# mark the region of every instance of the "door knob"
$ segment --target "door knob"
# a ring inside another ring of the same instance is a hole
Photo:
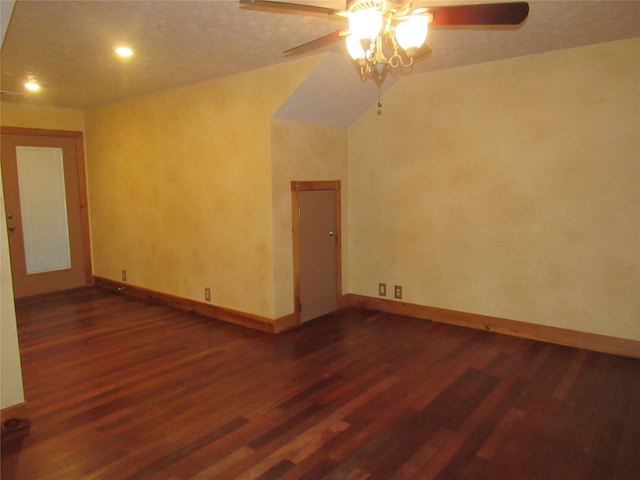
[[[335,232],[334,231],[330,231],[329,233],[329,237],[330,235],[331,237],[335,236]]]
[[[9,225],[8,228],[9,231],[12,232],[15,230],[15,226],[13,225]]]

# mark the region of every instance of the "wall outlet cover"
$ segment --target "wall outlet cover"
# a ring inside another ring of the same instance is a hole
[[[394,298],[398,299],[402,299],[402,286],[400,286],[396,285],[395,287],[394,285]]]

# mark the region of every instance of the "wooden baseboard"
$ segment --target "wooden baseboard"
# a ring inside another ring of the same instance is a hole
[[[640,341],[614,337],[537,324],[433,307],[353,294],[347,294],[342,296],[341,305],[358,307],[467,327],[557,344],[640,359]],[[280,333],[299,326],[294,313],[274,319],[270,319],[201,302],[171,295],[100,277],[95,277],[95,285],[136,297],[170,305],[183,310],[196,312],[205,316],[267,333]]]
[[[116,291],[120,293],[173,306],[182,310],[192,311],[205,316],[267,333],[277,333],[286,329],[288,316],[274,320],[259,316],[229,309],[202,302],[163,293],[132,285],[128,283],[116,281],[100,277],[95,277],[95,285],[104,288]]]
[[[299,325],[297,317],[295,313],[291,313],[291,314],[280,317],[274,320],[274,333],[281,333],[291,329],[295,328]]]
[[[634,358],[640,358],[640,341],[571,330],[562,328],[500,318],[433,307],[353,294],[349,294],[345,296],[345,305],[354,306],[395,314],[430,320],[438,322],[484,330],[563,345]]]
[[[2,444],[7,442],[21,439],[29,434],[31,421],[29,406],[26,402],[0,409],[1,433]]]

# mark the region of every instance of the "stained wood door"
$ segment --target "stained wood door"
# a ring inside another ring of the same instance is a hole
[[[341,292],[341,262],[340,257],[341,237],[339,208],[340,208],[339,182],[295,182],[294,197],[297,208],[294,213],[295,251],[297,257],[294,262],[296,283],[297,313],[301,323],[318,317],[338,309]]]
[[[84,165],[82,159],[82,135],[78,132],[40,131],[3,128],[1,149],[2,177],[14,294],[18,298],[83,286],[91,283],[91,273],[84,182]]]

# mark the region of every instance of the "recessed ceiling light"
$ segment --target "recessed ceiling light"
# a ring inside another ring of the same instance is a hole
[[[33,92],[39,91],[42,87],[34,80],[28,80],[24,85],[25,88],[30,91]]]
[[[120,46],[115,49],[115,52],[121,57],[130,57],[133,55],[133,51],[131,48],[124,46]]]

